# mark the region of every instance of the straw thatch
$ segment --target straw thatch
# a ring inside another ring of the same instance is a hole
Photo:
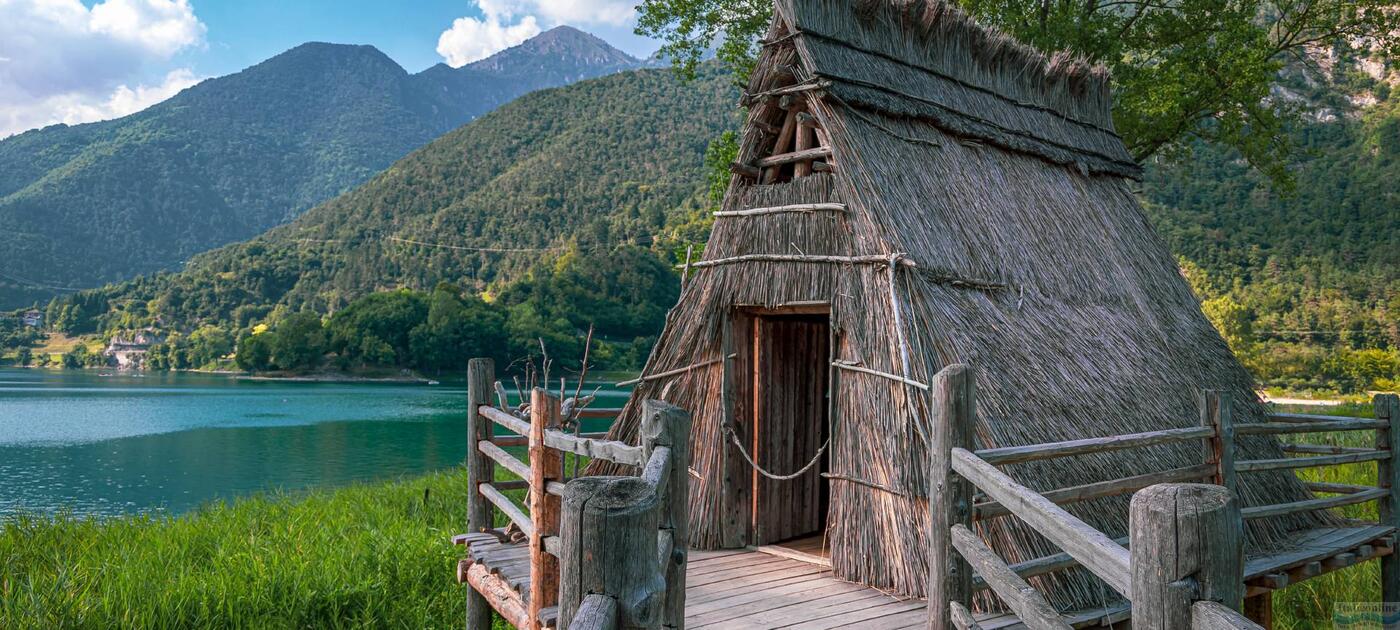
[[[900,266],[892,276],[884,265],[757,261],[694,269],[645,370],[651,375],[721,357],[724,326],[735,306],[830,302],[836,358],[895,375],[904,372],[899,339],[908,339],[911,378],[927,383],[942,366],[961,361],[977,368],[977,433],[980,447],[1019,445],[1196,425],[1198,392],[1210,388],[1231,390],[1236,422],[1261,422],[1264,411],[1248,375],[1204,317],[1168,251],[1144,217],[1128,183],[1139,171],[1113,131],[1107,75],[1065,56],[1047,57],[977,25],[943,2],[780,0],[748,94],[755,95],[786,86],[812,84],[808,104],[829,139],[834,170],[767,186],[736,175],[722,210],[840,200],[849,210],[718,218],[702,260],[717,260],[745,254],[903,255],[917,266]],[[832,479],[828,531],[834,568],[841,577],[911,595],[924,594],[927,546],[926,453],[921,431],[929,424],[927,393],[881,376],[843,372],[837,382],[829,465]],[[701,548],[721,546],[722,365],[715,363],[639,385],[632,400],[661,397],[693,413],[692,544]],[[1013,466],[1007,472],[1034,489],[1046,490],[1201,463],[1201,447],[1173,446]],[[979,532],[1010,563],[1058,552],[1012,516],[978,523]],[[1115,596],[1084,571],[1067,571],[1032,580],[1062,609],[1101,605]],[[1309,495],[1289,473],[1244,475],[1240,483],[1245,506],[1297,500]],[[1071,505],[1070,511],[1114,537],[1126,534],[1126,497]],[[1251,522],[1248,543],[1258,550],[1321,518],[1308,516]],[[741,147],[741,163],[760,157],[771,141],[758,124],[769,108],[755,105]],[[1240,459],[1282,456],[1272,439],[1240,439]],[[630,405],[612,431],[620,439],[635,440],[639,406]],[[902,332],[890,299],[890,277],[896,278]]]

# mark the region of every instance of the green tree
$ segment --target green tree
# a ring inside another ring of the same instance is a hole
[[[1267,97],[1284,60],[1314,45],[1344,44],[1351,38],[1368,37],[1393,50],[1400,41],[1400,12],[1394,11],[1393,0],[1181,0],[1173,2],[1146,0],[958,0],[957,4],[984,24],[994,26],[1043,51],[1067,50],[1109,68],[1114,82],[1116,128],[1136,159],[1187,148],[1195,138],[1229,146],[1276,179],[1286,179],[1282,161],[1289,148],[1279,127],[1291,114],[1281,109],[1280,100]],[[718,56],[743,78],[751,70],[759,39],[771,20],[772,3],[767,0],[643,0],[637,33],[666,41],[661,52],[671,57],[682,71],[690,72],[718,40]]]
[[[17,351],[16,364],[19,366],[27,366],[33,359],[33,354],[31,349],[27,347],[22,347]]]
[[[242,370],[252,372],[266,371],[272,367],[272,350],[276,333],[267,332],[261,334],[245,336],[238,344],[235,359],[237,366]]]
[[[308,370],[318,366],[326,350],[326,338],[320,315],[310,311],[302,311],[289,316],[278,325],[272,345],[272,362],[280,369],[292,371]]]

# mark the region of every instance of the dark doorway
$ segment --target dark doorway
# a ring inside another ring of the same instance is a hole
[[[746,347],[740,348],[735,390],[741,399],[735,409],[748,451],[760,468],[776,475],[789,476],[818,459],[809,469],[793,479],[775,480],[752,469],[750,485],[750,545],[761,545],[823,533],[828,507],[828,481],[820,474],[828,470],[826,452],[817,457],[828,437],[828,387],[830,356],[829,314],[756,312],[742,315],[738,330],[749,333],[736,339]]]

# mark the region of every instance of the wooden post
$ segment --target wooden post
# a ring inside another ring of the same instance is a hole
[[[1373,398],[1375,417],[1389,423],[1388,428],[1377,430],[1376,447],[1390,451],[1391,458],[1378,461],[1378,487],[1388,489],[1390,494],[1378,502],[1379,525],[1400,525],[1400,464],[1395,458],[1400,452],[1400,396],[1393,394],[1378,394]],[[1391,554],[1381,558],[1381,599],[1383,603],[1400,602],[1400,555]]]
[[[540,618],[540,611],[557,603],[559,591],[559,562],[544,549],[544,538],[558,535],[560,527],[560,499],[546,491],[547,483],[561,480],[563,472],[563,460],[560,452],[545,445],[545,430],[558,428],[560,421],[560,401],[541,388],[534,388],[531,394],[531,420],[528,451],[531,471],[529,496],[530,512],[533,529],[530,538],[530,565],[531,577],[529,607],[529,623],[532,630],[543,628]]]
[[[670,464],[667,478],[662,480],[657,490],[661,504],[661,531],[669,536],[671,549],[657,552],[661,557],[668,558],[664,568],[666,585],[665,604],[661,625],[667,628],[684,628],[686,569],[688,550],[690,432],[691,424],[689,415],[681,409],[661,401],[648,399],[643,401],[641,435],[644,461],[649,461],[657,447],[668,447],[670,451]]]
[[[937,374],[931,387],[933,420],[931,430],[929,487],[930,531],[930,547],[928,557],[928,629],[933,630],[950,630],[954,628],[950,604],[955,603],[970,608],[972,589],[972,569],[954,549],[951,528],[959,524],[972,528],[972,485],[952,470],[952,450],[956,447],[974,450],[973,439],[975,412],[975,374],[972,368],[963,364],[954,364],[945,368]]]
[[[561,533],[561,575],[558,628],[568,628],[578,614],[585,596],[599,594],[610,596],[617,601],[617,628],[652,628],[658,625],[663,611],[666,585],[657,561],[657,533],[661,518],[657,493],[641,477],[584,477],[569,482],[565,492]]]
[[[1203,600],[1215,601],[1236,611],[1240,610],[1245,588],[1243,582],[1243,523],[1239,507],[1231,492],[1222,486],[1203,484],[1160,484],[1138,491],[1131,501],[1129,522],[1132,577],[1132,627],[1136,630],[1176,630],[1192,627],[1192,603]]]
[[[473,358],[468,363],[467,445],[466,462],[468,470],[468,531],[483,531],[493,528],[494,511],[490,502],[478,489],[481,483],[490,483],[494,478],[494,462],[479,451],[479,442],[491,440],[493,433],[493,422],[479,413],[479,407],[489,404],[495,381],[494,362],[489,358]],[[490,630],[492,621],[492,608],[484,596],[472,588],[468,588],[466,622],[467,630]]]
[[[1216,466],[1215,483],[1229,489],[1232,493],[1236,493],[1236,478],[1234,450],[1234,430],[1231,412],[1231,398],[1228,392],[1220,390],[1204,390],[1201,402],[1201,425],[1215,429],[1215,433],[1207,442],[1206,462]]]

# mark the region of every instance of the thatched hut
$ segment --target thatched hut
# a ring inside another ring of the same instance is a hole
[[[688,280],[632,399],[662,398],[693,413],[692,545],[703,548],[764,544],[805,535],[824,534],[837,575],[904,594],[923,595],[926,578],[928,393],[922,387],[946,364],[965,362],[977,368],[977,438],[984,448],[1194,426],[1202,388],[1233,390],[1237,422],[1263,421],[1250,378],[1206,319],[1165,246],[1144,216],[1130,185],[1140,170],[1114,131],[1107,73],[1063,55],[1048,57],[976,24],[956,9],[937,0],[780,0],[745,97],[749,113],[733,178],[702,257],[687,267]],[[1201,463],[1200,447],[1162,446],[1153,449],[1012,466],[1007,472],[1040,491]],[[1011,516],[978,522],[979,533],[1010,563],[1058,552]],[[1049,574],[1033,580],[1061,608],[1097,605],[1112,594],[1082,570]],[[1240,482],[1245,506],[1307,498],[1307,491],[1288,473],[1250,476]],[[1070,511],[1112,536],[1126,534],[1126,496],[1075,504]],[[1294,520],[1252,520],[1248,534],[1257,549],[1323,517],[1303,515]],[[1240,440],[1241,457],[1282,457],[1272,439]],[[639,405],[627,409],[613,430],[618,439],[635,440]]]

